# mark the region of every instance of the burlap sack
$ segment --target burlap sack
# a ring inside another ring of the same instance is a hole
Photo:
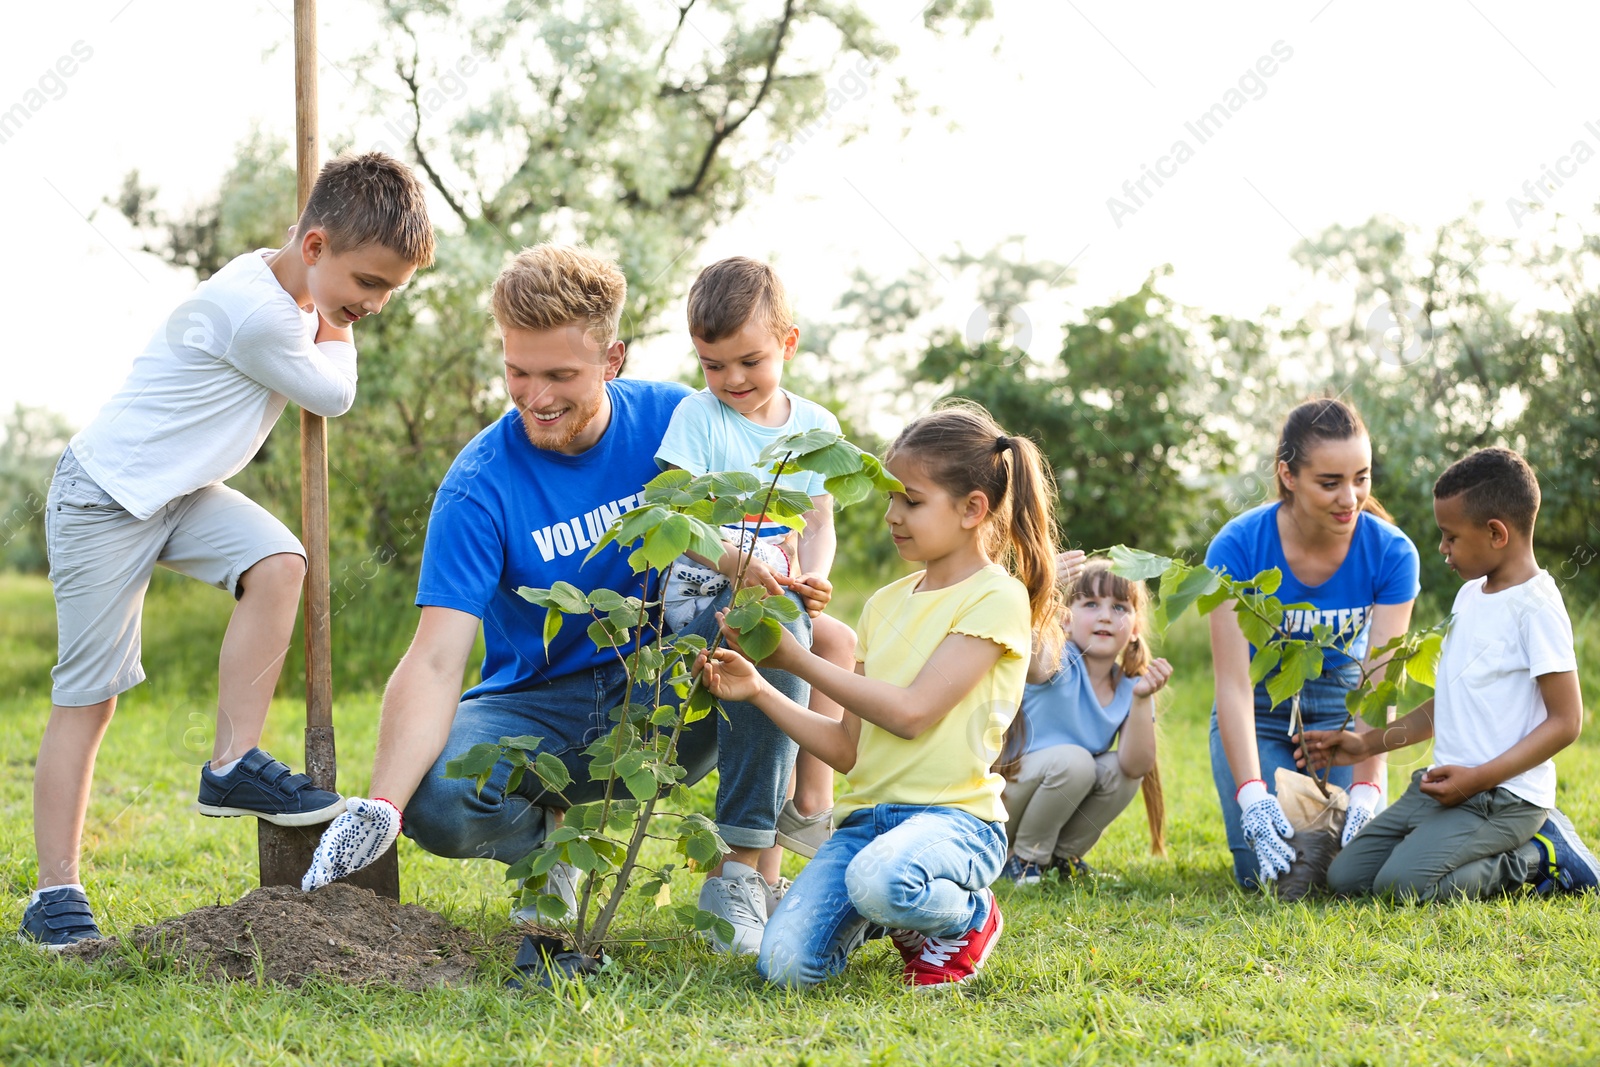
[[[1296,834],[1288,843],[1295,849],[1296,858],[1288,872],[1274,882],[1277,898],[1287,901],[1298,901],[1315,888],[1325,885],[1327,869],[1341,847],[1340,840],[1345,822],[1349,796],[1339,786],[1329,784],[1326,798],[1309,775],[1278,767],[1275,776],[1275,794]]]

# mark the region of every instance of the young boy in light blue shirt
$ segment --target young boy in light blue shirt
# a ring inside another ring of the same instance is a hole
[[[706,267],[691,288],[687,321],[707,387],[680,402],[656,455],[658,463],[700,476],[711,472],[748,471],[768,482],[771,468],[756,459],[772,441],[813,428],[839,432],[839,421],[824,407],[781,388],[783,367],[796,353],[799,336],[782,282],[768,264],[735,256]],[[715,564],[691,554],[676,560],[663,591],[665,621],[673,629],[708,606],[738,572],[742,550],[752,550],[743,583],[763,586],[771,594],[791,591],[801,599],[813,621],[813,653],[853,670],[856,638],[849,626],[822,613],[833,590],[827,578],[837,550],[831,499],[818,472],[780,475],[779,486],[807,493],[814,504],[799,532],[765,516],[747,516],[742,526],[724,527],[724,553]],[[706,880],[699,906],[729,919],[738,935],[730,947],[751,954],[758,950],[766,916],[784,889],[778,874],[781,852],[776,846],[761,857],[758,870],[729,860],[721,876]],[[793,799],[785,802],[776,827],[779,844],[809,858],[831,832],[833,770],[802,751],[795,764]],[[843,708],[813,689],[810,708],[839,719]]]

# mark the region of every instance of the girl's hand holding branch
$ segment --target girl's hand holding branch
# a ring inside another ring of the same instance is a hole
[[[696,659],[694,669],[701,672],[701,684],[720,700],[751,702],[766,683],[754,666],[742,653],[731,648],[720,648],[709,656],[703,651]]]

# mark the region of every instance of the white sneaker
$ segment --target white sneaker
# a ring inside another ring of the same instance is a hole
[[[723,876],[707,878],[699,895],[697,907],[727,921],[733,926],[733,939],[729,943],[713,931],[704,931],[718,951],[749,955],[759,954],[768,914],[768,905],[771,889],[756,869],[732,860],[723,862]]]
[[[790,851],[808,858],[813,858],[822,844],[827,841],[833,832],[831,807],[811,816],[802,816],[791,800],[786,800],[777,818],[776,827],[777,843]]]
[[[576,919],[578,907],[578,887],[582,875],[574,866],[565,862],[557,862],[546,875],[545,892],[560,897],[567,905],[566,921]],[[534,904],[513,909],[509,917],[513,923],[539,925],[546,921]]]

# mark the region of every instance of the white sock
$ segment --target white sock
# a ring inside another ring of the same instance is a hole
[[[30,897],[29,905],[37,903],[43,893],[64,889],[76,889],[82,892],[86,891],[81,883],[72,883],[70,884],[55,885],[35,890]]]
[[[212,765],[211,769],[213,774],[220,777],[229,774],[242,760],[242,756],[221,766]]]

